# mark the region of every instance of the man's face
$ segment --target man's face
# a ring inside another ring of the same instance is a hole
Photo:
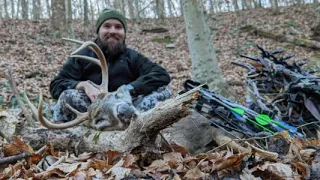
[[[102,43],[102,44],[106,45],[110,47],[114,47],[118,45],[119,44],[123,44],[124,42],[125,36],[125,32],[124,28],[122,24],[119,20],[115,19],[109,19],[105,21],[104,22],[100,27],[99,30],[98,35]]]

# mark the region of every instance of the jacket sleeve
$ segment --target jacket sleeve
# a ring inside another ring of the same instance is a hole
[[[60,71],[56,77],[51,81],[50,86],[50,92],[52,96],[54,99],[58,99],[60,95],[64,90],[69,89],[74,89],[77,84],[81,81],[81,75],[82,67],[78,59],[77,61],[76,58],[69,58],[67,62],[65,63]]]
[[[134,88],[136,96],[137,95],[142,94],[146,94],[150,93],[155,90],[156,90],[160,87],[167,85],[170,83],[171,79],[167,71],[161,66],[151,61],[140,53],[138,53],[136,58],[134,59],[135,63],[134,62],[135,66],[134,68],[137,73],[138,78],[134,81],[130,83]]]

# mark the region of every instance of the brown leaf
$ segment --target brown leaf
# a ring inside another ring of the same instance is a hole
[[[4,153],[5,157],[14,155],[19,154],[25,151],[32,153],[33,151],[33,150],[30,146],[26,144],[16,136],[13,137],[13,142],[11,144],[7,145],[4,146]]]
[[[299,173],[303,178],[307,179],[308,176],[309,178],[310,174],[310,170],[307,164],[305,164],[300,162],[297,162],[293,163],[294,165],[297,169]]]
[[[279,180],[294,179],[294,173],[289,165],[281,163],[269,163],[267,162],[261,166],[258,166],[256,170],[252,173],[256,176],[258,176],[265,179]]]
[[[209,176],[208,174],[201,172],[199,168],[197,167],[194,168],[190,170],[185,174],[183,178],[186,179],[198,180],[199,178],[199,180],[204,178],[205,177]]]
[[[109,150],[107,152],[107,163],[110,165],[114,164],[114,161],[118,159],[120,157],[121,153],[119,151]]]
[[[236,154],[232,156],[227,158],[228,159],[223,159],[217,160],[214,164],[213,170],[219,171],[230,167],[235,167],[239,166],[243,158],[249,155],[249,153],[243,153],[239,154]]]
[[[144,172],[149,173],[149,172],[153,173],[158,172],[162,172],[167,171],[171,169],[167,162],[168,161],[160,160],[156,160],[154,161],[148,166]]]
[[[95,169],[99,169],[102,170],[106,168],[108,169],[112,168],[113,165],[111,165],[107,163],[105,162],[107,161],[99,160],[93,160],[91,167]]]

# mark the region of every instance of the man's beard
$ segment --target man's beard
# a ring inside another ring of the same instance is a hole
[[[125,41],[121,42],[117,42],[116,44],[107,43],[109,42],[100,39],[100,37],[98,37],[97,40],[97,44],[106,55],[107,57],[114,58],[118,57],[119,56],[124,53],[125,53],[126,50],[126,46]],[[109,59],[111,60],[113,59]]]

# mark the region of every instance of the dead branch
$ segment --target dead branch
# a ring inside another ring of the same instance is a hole
[[[6,75],[7,79],[8,80],[14,94],[18,102],[20,107],[21,107],[22,111],[26,118],[28,125],[29,125],[33,127],[35,127],[34,119],[32,117],[31,112],[30,114],[22,100],[19,92],[16,85],[10,68],[9,68]]]
[[[320,44],[319,42],[306,39],[297,38],[293,36],[289,35],[280,34],[276,34],[271,32],[269,32],[262,30],[250,25],[242,28],[241,29],[242,32],[248,32],[254,35],[257,35],[262,37],[267,38],[273,39],[280,42],[286,42],[291,43],[298,46],[306,47],[314,49],[320,49]]]
[[[3,158],[0,159],[0,165],[5,164],[13,163],[17,162],[17,161],[31,156],[32,154],[29,152],[25,152],[15,155]]]
[[[155,108],[143,113],[139,115],[137,119],[133,120],[125,131],[99,131],[83,126],[78,126],[73,128],[61,130],[53,130],[42,128],[26,128],[23,134],[23,139],[29,143],[35,150],[50,142],[58,149],[69,150],[76,150],[73,148],[78,148],[79,153],[87,151],[91,152],[112,150],[125,151],[129,151],[149,145],[154,145],[154,142],[159,132],[163,129],[173,124],[189,114],[188,104],[198,96],[197,89],[188,92],[175,98],[171,99],[157,105]]]

